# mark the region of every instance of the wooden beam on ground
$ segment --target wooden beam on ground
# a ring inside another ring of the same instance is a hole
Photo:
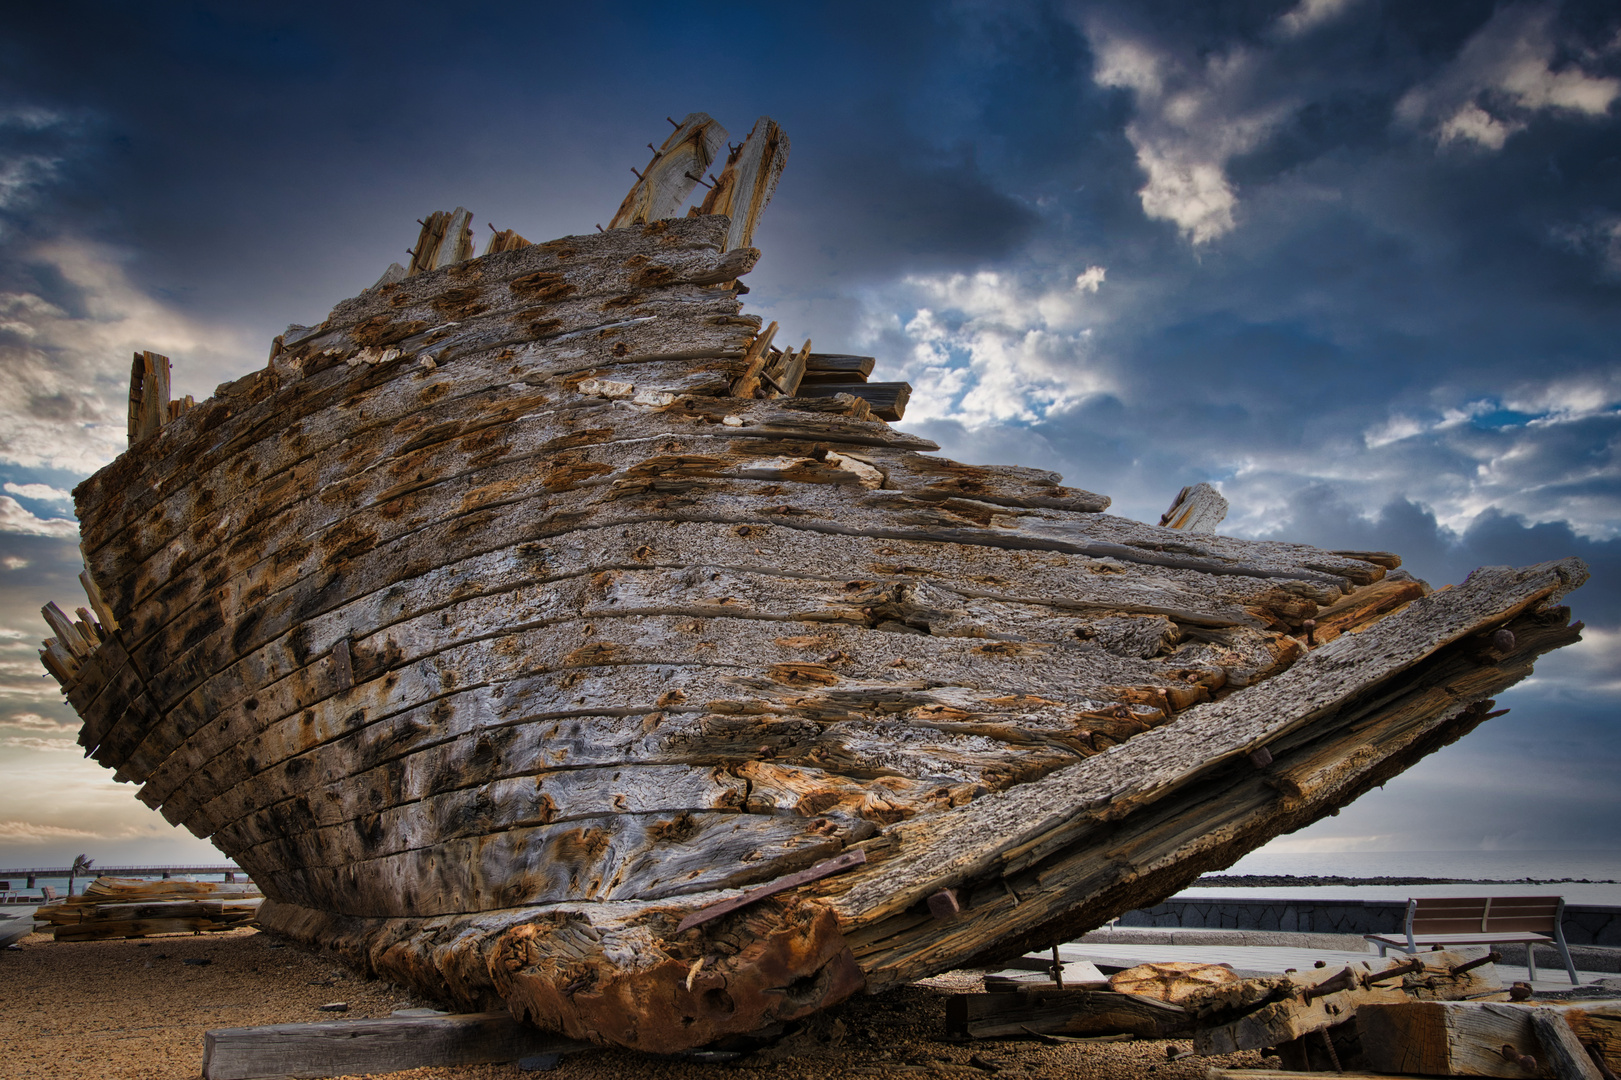
[[[1207,1069],[1206,1080],[1302,1080],[1303,1074],[1298,1070],[1234,1068],[1212,1066]],[[1421,1080],[1421,1078],[1411,1074],[1392,1074],[1356,1071],[1342,1071],[1332,1074],[1335,1080]]]
[[[1466,1001],[1414,1001],[1364,1006],[1357,1010],[1357,1022],[1367,1066],[1375,1071],[1524,1078],[1530,1075],[1565,1077],[1576,1056],[1570,1047],[1594,1046],[1611,1072],[1621,1070],[1621,1047],[1593,1036],[1593,1016],[1621,1018],[1621,1002],[1586,1002],[1568,1006]],[[1528,1073],[1518,1062],[1521,1057],[1532,1057],[1539,1064],[1536,1074]],[[1578,1069],[1567,1074],[1573,1078],[1597,1080],[1596,1067],[1590,1075]],[[1571,1033],[1568,1040],[1551,1023],[1557,1023]],[[1510,1047],[1515,1061],[1506,1056],[1503,1047]]]
[[[608,228],[615,229],[676,217],[695,186],[714,161],[727,137],[726,130],[705,113],[693,112],[684,118],[642,171],[611,221]]]
[[[384,1019],[335,1021],[212,1030],[204,1033],[204,1080],[265,1080],[288,1077],[309,1078],[388,1072],[427,1067],[447,1067],[516,1061],[531,1056],[587,1050],[591,1045],[539,1030],[503,1012],[422,1016],[395,1016]]]
[[[1129,1033],[1140,1037],[1160,1039],[1185,1035],[1192,1030],[1193,1016],[1181,1007],[1137,995],[1090,989],[1015,989],[1010,991],[955,995],[947,1001],[947,1032],[971,1038],[1015,1037],[1028,1034],[1056,1034],[1083,1036]]]
[[[898,421],[902,419],[912,388],[905,382],[885,383],[801,383],[798,389],[797,397],[826,398],[845,393],[862,398],[870,404],[873,414],[887,421]]]
[[[787,160],[790,147],[789,140],[778,125],[768,117],[761,116],[747,138],[728,157],[725,167],[713,188],[708,192],[699,209],[700,214],[726,214],[731,221],[723,251],[749,246],[763,210],[770,200]]]

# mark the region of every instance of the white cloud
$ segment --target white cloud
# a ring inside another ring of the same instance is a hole
[[[970,427],[1013,421],[1030,422],[1113,386],[1088,358],[1087,302],[1105,280],[1105,268],[1093,265],[1072,280],[1055,287],[1020,281],[1015,275],[993,272],[907,278],[908,298],[886,297],[890,309],[910,307],[916,312],[906,324],[892,323],[909,341],[909,354],[902,366],[903,377],[914,386],[909,420],[951,419]]]
[[[1148,181],[1138,193],[1147,216],[1173,222],[1194,245],[1207,243],[1235,229],[1238,194],[1224,170],[1233,157],[1253,149],[1299,106],[1291,100],[1270,100],[1256,89],[1256,76],[1265,56],[1242,46],[1203,57],[1183,57],[1096,20],[1086,28],[1096,59],[1094,80],[1098,85],[1133,90],[1137,111],[1125,130]]]
[[[79,725],[77,721],[65,722],[52,717],[30,712],[11,713],[0,720],[0,727],[6,727],[29,731],[59,733],[75,730]]]
[[[248,349],[237,333],[203,324],[153,299],[128,279],[117,253],[108,248],[67,238],[35,249],[30,256],[80,291],[79,311],[70,313],[31,292],[0,293],[0,321],[10,335],[0,335],[0,366],[9,390],[0,400],[0,461],[30,468],[57,468],[80,474],[93,473],[127,446],[127,402],[130,355],[146,348],[175,357],[176,394],[187,381],[201,398],[214,381],[206,376],[243,368]]]
[[[24,568],[30,565],[30,561],[20,557],[8,555],[0,559],[0,565],[9,570],[16,570]]]
[[[1277,21],[1276,28],[1281,35],[1288,38],[1299,37],[1339,18],[1358,2],[1358,0],[1301,0],[1296,6],[1283,14]]]
[[[1552,5],[1505,5],[1468,41],[1455,59],[1433,78],[1409,91],[1397,105],[1397,117],[1428,130],[1440,143],[1467,142],[1493,151],[1500,150],[1509,138],[1526,127],[1540,113],[1549,112],[1573,116],[1602,117],[1621,94],[1621,79],[1591,74],[1577,61],[1554,69],[1563,43],[1555,37],[1553,24],[1556,8]]]
[[[69,492],[40,483],[22,484],[7,482],[2,486],[5,491],[17,496],[37,501],[49,501],[71,503],[72,497]]]
[[[55,840],[75,838],[90,839],[101,838],[101,834],[87,830],[18,820],[0,820],[0,842],[29,844],[34,843],[44,843]]]
[[[78,522],[69,518],[39,518],[8,496],[0,496],[0,532],[63,538],[76,538],[78,534]]]
[[[46,738],[35,736],[14,736],[0,739],[0,746],[36,752],[76,752],[80,749],[73,741],[61,738]]]

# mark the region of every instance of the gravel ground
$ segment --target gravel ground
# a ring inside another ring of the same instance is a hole
[[[22,940],[20,950],[0,950],[0,1073],[8,1080],[190,1080],[200,1076],[203,1032],[214,1028],[339,1019],[318,1006],[337,1001],[348,1002],[347,1018],[384,1017],[394,1009],[434,1004],[377,981],[365,981],[333,962],[249,929],[214,935],[156,937],[140,941],[61,943],[38,933]],[[1043,1080],[1203,1080],[1208,1065],[1259,1066],[1262,1058],[1254,1052],[1212,1058],[1168,1059],[1188,1044],[1156,1041],[1050,1045],[1034,1040],[943,1041],[946,994],[980,989],[980,978],[970,973],[954,973],[875,997],[862,997],[823,1014],[769,1048],[724,1064],[654,1057],[622,1051],[593,1051],[567,1056],[547,1076],[559,1080],[747,1080],[823,1080],[875,1076],[1028,1077]],[[416,1080],[514,1080],[532,1075],[509,1064],[441,1069],[418,1069],[389,1075]]]

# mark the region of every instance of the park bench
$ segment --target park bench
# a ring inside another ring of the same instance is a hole
[[[1573,984],[1580,983],[1561,928],[1564,903],[1563,897],[1491,897],[1475,898],[1433,897],[1408,899],[1404,934],[1368,934],[1363,937],[1377,946],[1382,957],[1390,947],[1414,954],[1421,946],[1455,947],[1469,945],[1526,944],[1528,977],[1534,983],[1536,976],[1534,949],[1537,944],[1550,943],[1556,946]]]

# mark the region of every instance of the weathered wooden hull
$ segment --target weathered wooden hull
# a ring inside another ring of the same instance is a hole
[[[163,424],[75,491],[97,614],[59,637],[50,663],[85,722],[80,742],[145,801],[238,860],[267,895],[260,924],[470,1007],[495,1003],[575,1037],[667,1052],[796,1018],[850,995],[1049,942],[1166,895],[1277,835],[1328,814],[1477,724],[1538,654],[1577,639],[1558,598],[1586,578],[1578,560],[1486,572],[1438,593],[1397,573],[1394,557],[1187,533],[1103,515],[1107,501],[1036,470],[958,465],[884,423],[777,397],[761,374],[762,338],[730,283],[754,264],[752,249],[721,254],[730,222],[719,216],[665,221],[509,250],[406,277],[340,305],[323,326],[278,339],[269,365]],[[867,862],[678,933],[683,915],[852,849]]]

